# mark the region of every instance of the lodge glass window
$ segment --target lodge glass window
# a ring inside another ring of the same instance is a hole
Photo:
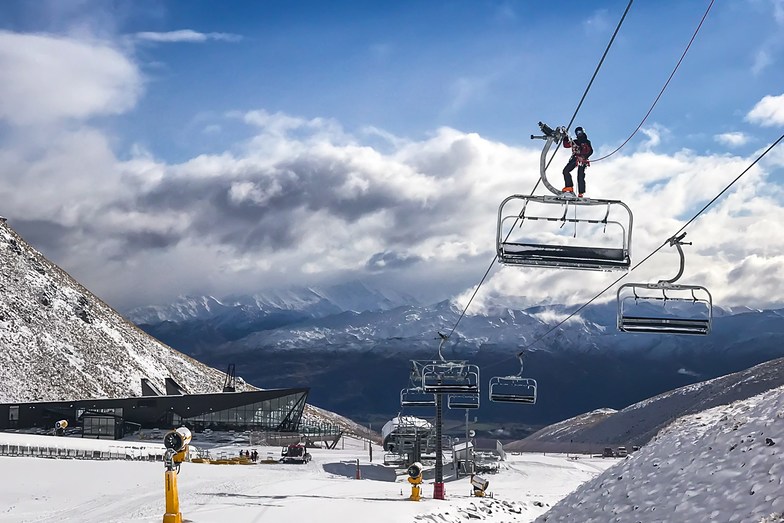
[[[225,429],[270,430],[296,431],[304,403],[302,394],[295,394],[222,410],[204,413],[200,415],[185,419],[189,422],[202,428]]]
[[[83,437],[92,437],[113,439],[116,437],[117,425],[117,421],[114,417],[106,416],[85,416],[83,419]]]
[[[18,424],[19,416],[19,406],[17,405],[13,406],[13,405],[9,407],[9,428],[17,428]]]

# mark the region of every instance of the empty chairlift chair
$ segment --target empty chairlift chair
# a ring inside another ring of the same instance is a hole
[[[547,181],[545,169],[547,153],[553,143],[560,144],[566,134],[566,130],[560,127],[555,130],[540,122],[544,136],[532,136],[546,141],[540,157],[540,176],[545,187],[554,195],[511,195],[499,205],[496,241],[498,261],[505,265],[529,267],[542,267],[608,271],[628,270],[631,264],[631,238],[633,217],[630,208],[619,200],[576,198],[569,193],[563,194]]]
[[[436,407],[436,400],[434,394],[425,392],[421,387],[414,387],[401,390],[400,401],[401,407]]]
[[[422,382],[422,388],[427,392],[438,394],[465,393],[473,393],[475,394],[479,392],[479,369],[477,365],[469,364],[463,361],[445,361],[429,363],[423,367]]]
[[[680,269],[676,276],[669,280],[661,280],[656,283],[628,283],[619,287],[617,293],[618,312],[617,317],[617,327],[621,332],[694,335],[706,335],[710,333],[712,322],[712,296],[706,288],[698,285],[684,285],[675,283],[681,276],[684,270],[684,255],[681,245],[690,244],[682,241],[686,233],[670,239],[669,244],[677,248],[680,258]]]
[[[489,399],[493,402],[497,402],[527,404],[535,404],[537,399],[537,383],[535,379],[522,377],[523,369],[523,352],[517,354],[520,361],[520,371],[518,375],[497,377],[491,378],[489,384]]]
[[[480,406],[480,398],[478,393],[474,394],[448,394],[447,405],[449,409],[478,409]]]
[[[422,387],[422,367],[423,363],[416,360],[411,360],[412,367],[409,379],[409,387],[401,390],[400,397],[401,407],[436,407],[436,396],[431,392],[426,392]]]
[[[436,394],[453,394],[457,393],[474,394],[479,394],[479,366],[462,361],[449,361],[444,359],[441,350],[448,337],[440,333],[441,340],[438,350],[439,360],[427,363],[422,366],[421,377],[422,389],[426,392]]]

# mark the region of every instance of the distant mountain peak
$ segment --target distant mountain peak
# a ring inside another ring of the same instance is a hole
[[[184,296],[167,305],[152,305],[135,308],[127,313],[127,317],[136,323],[149,325],[166,321],[176,323],[195,320],[209,320],[218,318],[222,315],[236,315],[239,310],[250,316],[288,312],[301,313],[301,317],[319,318],[344,312],[352,312],[382,311],[405,305],[418,305],[417,300],[410,296],[390,290],[373,288],[361,281],[355,280],[327,286],[306,286],[268,289],[259,291],[253,294],[232,294],[219,299],[211,296]]]

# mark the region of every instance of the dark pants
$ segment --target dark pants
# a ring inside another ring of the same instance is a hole
[[[577,165],[577,161],[573,156],[564,168],[563,172],[565,184],[566,187],[573,187],[573,181],[571,173]],[[585,193],[585,171],[586,167],[584,164],[579,166],[577,170],[578,192],[579,194]]]

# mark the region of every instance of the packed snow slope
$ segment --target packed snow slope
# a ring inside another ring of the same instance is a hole
[[[743,371],[679,388],[636,403],[619,411],[602,409],[578,416],[546,427],[524,439],[507,445],[508,450],[528,451],[573,452],[598,452],[605,446],[625,445],[630,448],[635,445],[641,446],[649,441],[660,431],[679,417],[748,398],[784,385],[784,357],[754,366]]]
[[[574,522],[593,523],[622,522],[704,522],[708,521],[770,523],[784,521],[784,387],[780,387],[747,399],[681,418],[671,424],[645,446],[599,476],[582,485],[536,521],[540,523]]]
[[[195,523],[473,523],[527,523],[543,513],[566,494],[614,463],[613,459],[589,458],[570,460],[564,455],[509,455],[498,473],[487,476],[493,497],[481,498],[472,497],[468,476],[455,479],[450,466],[445,466],[446,500],[433,499],[433,471],[429,467],[422,486],[422,501],[408,501],[411,489],[406,472],[379,464],[384,453],[379,445],[374,446],[372,463],[365,443],[347,438],[337,449],[309,449],[314,459],[306,464],[281,464],[274,460],[281,454],[278,447],[254,447],[263,461],[270,454],[272,462],[249,465],[220,465],[183,463],[177,478],[180,507],[184,521]],[[5,523],[42,522],[115,523],[160,523],[164,510],[164,468],[162,463],[136,460],[104,461],[0,456],[0,520]],[[76,446],[138,456],[149,443],[126,441],[102,441],[0,433],[0,444]],[[236,456],[241,447],[210,448],[211,456]],[[361,480],[355,479],[358,460]],[[158,452],[163,452],[163,445],[157,443]],[[79,478],[78,483],[65,478]]]

